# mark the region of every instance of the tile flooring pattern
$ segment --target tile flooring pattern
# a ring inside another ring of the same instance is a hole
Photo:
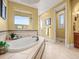
[[[46,45],[44,53],[42,59],[79,59],[79,49],[74,48],[70,49],[72,48],[68,48],[64,47],[64,45],[57,43],[46,42]]]
[[[79,59],[79,49],[74,49],[76,48],[71,49],[65,48],[64,45],[58,43],[46,42],[46,45],[44,53],[42,59]],[[27,58],[29,54],[29,52],[30,52],[35,51],[34,50],[33,48],[32,51],[31,50],[31,49],[26,50],[28,51],[23,51],[19,53],[11,53],[13,54],[8,53],[4,55],[0,56],[0,59],[27,59]],[[35,48],[35,47],[34,46],[34,48]],[[26,54],[27,54],[27,55],[26,56]]]

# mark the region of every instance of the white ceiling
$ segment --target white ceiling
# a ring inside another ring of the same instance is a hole
[[[37,7],[36,3],[37,5],[40,0],[11,0],[9,1],[15,2],[26,5],[36,8],[37,8]]]
[[[63,0],[40,0],[40,2],[38,4],[38,8],[39,14],[40,14],[46,11],[50,8],[54,6],[56,4],[62,1]]]
[[[38,8],[39,14],[40,14],[46,11],[53,6],[63,0],[9,0],[11,1],[19,3],[30,6],[36,8]]]
[[[37,3],[41,0],[11,0],[9,1],[14,1],[19,2],[31,4]]]

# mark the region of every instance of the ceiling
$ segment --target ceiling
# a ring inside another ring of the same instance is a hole
[[[11,1],[22,2],[23,3],[34,4],[39,2],[41,0],[9,0]]]
[[[46,11],[53,6],[63,0],[9,0],[11,1],[19,3],[30,6],[36,8],[38,8],[39,14],[40,14]]]
[[[50,8],[54,6],[56,5],[54,4],[56,4],[62,1],[63,0],[40,0],[40,2],[38,4],[38,8],[39,14],[41,14],[48,10]]]
[[[40,0],[11,0],[9,1],[15,2],[26,5],[36,8],[37,8],[37,7],[36,3],[37,5]]]

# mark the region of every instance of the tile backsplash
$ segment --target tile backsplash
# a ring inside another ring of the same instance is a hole
[[[6,38],[10,37],[10,33],[12,33],[12,32],[16,34],[16,36],[17,34],[19,38],[28,37],[37,36],[37,31],[27,30],[29,31],[25,30],[27,31],[18,31],[14,30],[16,31],[1,31],[0,34],[0,41],[5,41],[6,39]]]
[[[0,41],[5,41],[6,39],[7,32],[0,32]]]
[[[19,31],[15,30],[13,31],[9,31],[9,34],[12,33],[16,34],[19,38],[28,37],[37,36],[37,31],[31,30],[21,30],[23,31],[17,30]]]

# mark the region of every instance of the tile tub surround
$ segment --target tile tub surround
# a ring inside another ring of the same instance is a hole
[[[37,39],[38,38],[26,37],[24,38],[23,38],[11,41],[8,41],[9,47],[8,48],[8,52],[14,52],[12,53],[22,51],[27,49],[38,44],[39,41],[36,41]]]
[[[16,53],[8,53],[0,56],[0,59],[34,59],[36,56],[40,48],[40,45],[41,47],[44,42],[44,38],[41,37],[38,44],[24,51],[23,51]]]
[[[9,34],[12,33],[16,34],[19,38],[28,37],[33,36],[37,36],[38,35],[38,31],[36,30],[8,30]]]
[[[0,41],[5,41],[7,37],[7,41],[9,39],[10,35],[9,34],[13,32],[18,35],[19,38],[28,37],[33,36],[37,36],[37,32],[38,34],[37,30],[3,30],[5,31],[0,31]]]
[[[5,41],[6,39],[7,33],[9,32],[5,31],[0,31],[0,41]]]

